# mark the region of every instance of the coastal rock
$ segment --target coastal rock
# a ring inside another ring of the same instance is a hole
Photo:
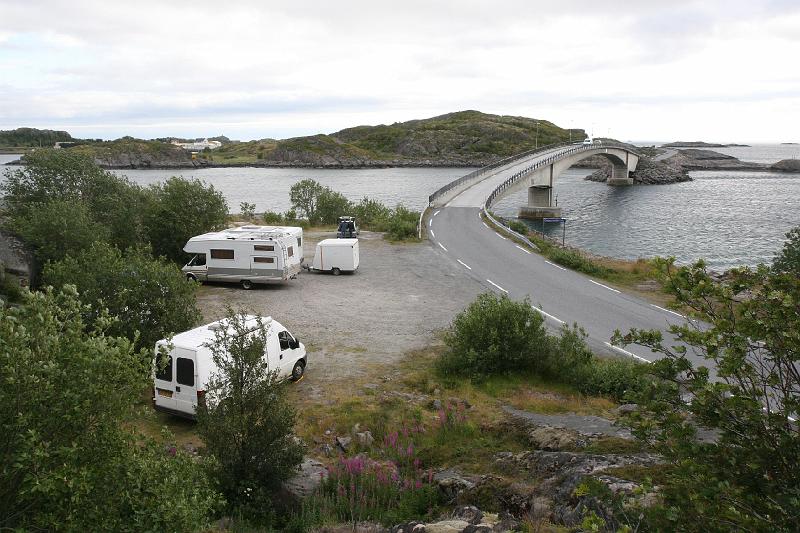
[[[465,478],[457,471],[452,469],[448,469],[436,473],[433,477],[434,482],[444,497],[449,501],[453,501],[463,492],[471,489],[475,487],[475,483]]]
[[[800,173],[800,159],[785,159],[771,165],[769,169],[774,171],[796,173]]]
[[[278,495],[277,502],[281,505],[287,507],[294,507],[299,506],[301,502],[315,492],[320,485],[328,477],[328,472],[325,466],[320,462],[310,458],[305,458],[298,467],[297,472],[290,478],[283,483]]]
[[[647,157],[641,157],[637,166],[637,170],[630,174],[636,184],[644,184],[653,185],[668,184],[693,180],[681,166],[669,161],[660,161]],[[589,176],[584,179],[599,182],[606,182],[611,175],[611,166],[605,162],[604,166]]]
[[[764,164],[752,162],[742,161],[734,157],[711,150],[690,149],[680,150],[663,162],[681,167],[684,171],[695,170],[753,170],[760,171],[767,170],[768,166]]]

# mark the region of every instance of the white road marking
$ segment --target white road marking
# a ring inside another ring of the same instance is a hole
[[[492,281],[488,279],[486,281],[501,291],[505,293],[508,293],[508,291],[503,288]]]
[[[482,222],[484,226],[488,229],[490,229],[490,227],[484,222]]]
[[[533,306],[531,306],[532,308],[544,316],[553,320],[561,324],[562,324],[566,323],[564,321],[550,314],[545,312],[541,309],[537,307]]]
[[[432,225],[432,219],[430,219],[429,222],[429,227],[433,226]]]
[[[589,280],[590,282],[594,284],[602,287],[606,289],[614,292],[619,293],[620,291],[618,290],[602,284],[592,280]]]
[[[435,234],[433,230],[431,228],[430,232],[431,236],[435,238]]]
[[[457,259],[457,262],[461,264],[463,266],[469,270],[472,270],[472,268],[468,265],[459,259]]]
[[[519,246],[514,246],[518,249],[530,255],[531,253],[530,251],[526,250],[526,249]]]
[[[550,261],[546,260],[544,262],[556,268],[566,271],[567,269]]]
[[[650,363],[650,361],[644,358],[633,353],[616,346],[615,346],[608,342],[605,342],[605,346],[606,345],[613,350],[628,356],[634,358],[643,362]]]
[[[443,245],[441,243],[437,243],[439,247],[440,247],[446,252],[447,252],[447,248]]]
[[[686,317],[676,312],[659,306],[654,304],[651,304],[651,306],[666,312],[677,316],[685,319]]]
[[[438,209],[433,215],[433,217],[437,216],[440,212]]]
[[[507,240],[506,237],[504,237],[498,233],[495,233],[498,237],[504,240]]]

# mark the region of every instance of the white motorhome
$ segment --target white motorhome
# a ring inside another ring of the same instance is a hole
[[[355,272],[359,265],[359,240],[353,238],[349,239],[343,238],[337,239],[326,239],[321,241],[317,244],[314,258],[309,270],[323,271],[338,275],[342,272]]]
[[[295,277],[300,271],[304,259],[302,243],[302,228],[296,227],[262,226],[247,225],[209,233],[193,237],[184,245],[183,251],[196,255],[181,269],[189,280],[201,281],[217,281],[239,283],[246,289],[252,288],[253,284],[287,280]]]
[[[204,397],[209,378],[218,371],[213,360],[210,347],[214,343],[216,329],[230,327],[227,320],[223,319],[176,335],[169,341],[165,339],[156,342],[152,373],[154,385],[153,401],[156,409],[184,417],[195,418],[198,402]],[[267,345],[264,360],[270,370],[277,370],[281,377],[299,380],[304,374],[307,363],[306,347],[300,342],[278,322],[269,317],[264,317],[261,322],[267,330]],[[247,316],[246,325],[249,331],[255,331],[259,326],[258,316]],[[158,364],[160,351],[167,353],[167,363],[162,369]]]

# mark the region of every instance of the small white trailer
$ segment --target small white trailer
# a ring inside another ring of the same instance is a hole
[[[343,272],[355,272],[359,265],[359,239],[341,239],[326,239],[321,241],[317,244],[314,258],[309,270],[330,272],[336,276]]]
[[[198,402],[204,398],[210,377],[219,371],[212,358],[210,346],[214,341],[216,330],[231,326],[224,319],[175,335],[170,341],[163,339],[156,343],[152,374],[154,386],[153,397],[155,409],[188,418],[195,418]],[[278,322],[269,317],[263,317],[261,322],[267,331],[267,345],[263,358],[269,370],[277,370],[280,377],[299,380],[304,374],[307,363],[306,347]],[[252,315],[246,317],[246,324],[248,331],[252,332],[259,328],[259,317]],[[166,366],[160,367],[159,353],[164,350],[167,357]]]
[[[193,237],[184,246],[183,251],[196,255],[181,269],[189,280],[201,281],[217,281],[239,283],[246,289],[250,289],[254,284],[288,280],[295,277],[300,271],[304,259],[302,243],[302,228],[294,227],[258,226],[248,225],[205,234]]]

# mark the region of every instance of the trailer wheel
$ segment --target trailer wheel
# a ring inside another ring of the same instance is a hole
[[[251,280],[250,280],[244,279],[246,280],[242,280],[241,283],[242,288],[246,290],[250,290],[253,286],[253,284]]]
[[[296,362],[293,368],[292,372],[291,377],[293,381],[297,381],[303,377],[304,371],[305,366],[302,360]]]
[[[335,276],[337,276],[341,274],[341,270],[339,268],[335,267],[332,270],[332,274]]]

